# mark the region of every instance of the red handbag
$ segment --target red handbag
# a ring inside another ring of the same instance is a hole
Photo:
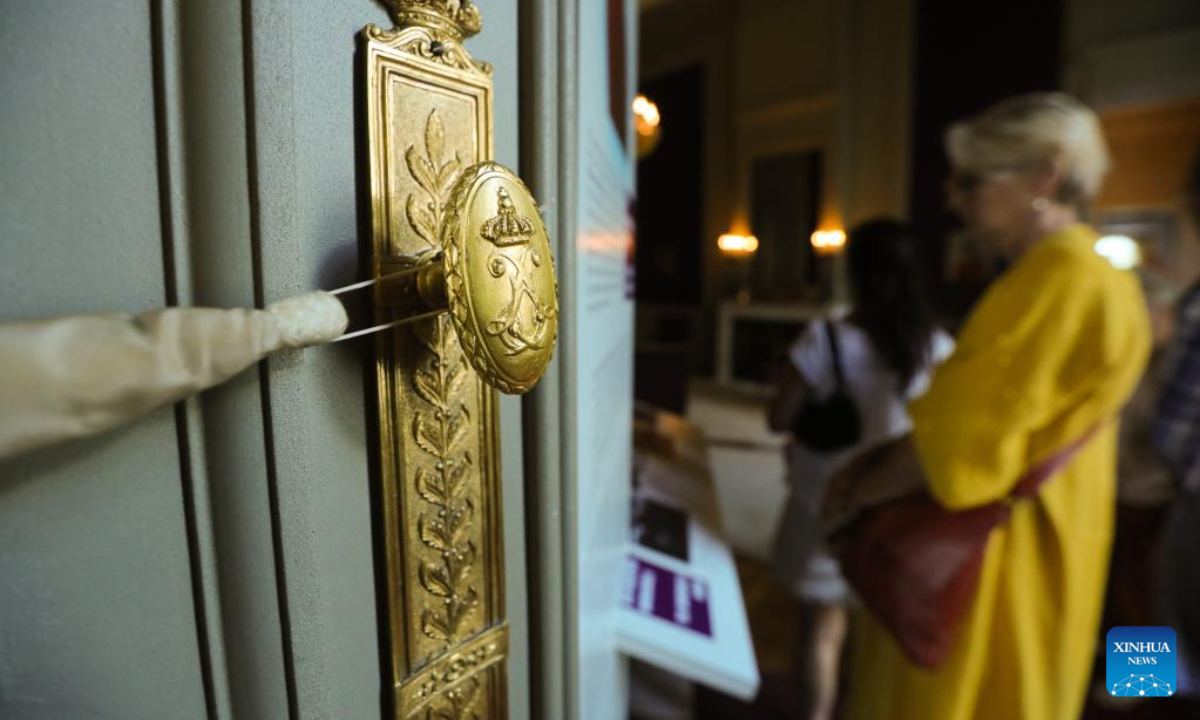
[[[951,650],[959,620],[975,596],[983,559],[991,531],[1009,519],[1013,500],[1034,495],[1043,484],[1066,465],[1095,434],[1095,429],[1024,474],[1007,498],[984,506],[958,511],[948,511],[926,493],[894,501],[870,510],[850,527],[839,557],[843,574],[869,612],[891,633],[910,660],[926,669],[938,666]]]

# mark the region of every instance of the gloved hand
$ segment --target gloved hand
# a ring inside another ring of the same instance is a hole
[[[156,409],[223,382],[278,349],[303,347],[333,340],[344,332],[349,320],[340,301],[322,291],[279,300],[265,310],[249,309],[166,308],[135,316],[107,313],[0,324],[0,459],[70,439],[84,437],[126,424]]]

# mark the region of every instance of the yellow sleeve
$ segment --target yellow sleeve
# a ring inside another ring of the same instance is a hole
[[[1110,280],[1088,255],[1065,248],[1040,248],[997,281],[967,323],[954,354],[936,370],[928,392],[910,406],[914,440],[932,494],[947,508],[958,509],[985,504],[1006,496],[1028,467],[1030,436],[1082,405],[1103,381],[1123,341],[1119,307],[1123,297],[1111,298]]]

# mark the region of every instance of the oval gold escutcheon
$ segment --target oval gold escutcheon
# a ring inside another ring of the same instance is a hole
[[[557,286],[547,230],[528,187],[509,169],[494,162],[483,162],[466,169],[456,183],[448,203],[442,231],[447,297],[455,328],[469,361],[486,382],[509,394],[525,393],[537,383],[552,358],[558,323]]]

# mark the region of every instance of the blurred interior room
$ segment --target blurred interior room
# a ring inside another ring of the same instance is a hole
[[[647,667],[634,669],[637,717],[756,718],[806,717],[794,702],[791,600],[770,578],[771,544],[786,502],[785,435],[770,432],[766,420],[777,370],[789,347],[812,319],[845,314],[848,301],[843,252],[847,228],[880,215],[911,222],[942,327],[955,330],[1002,267],[960,232],[946,205],[945,127],[1008,96],[1037,91],[1067,91],[1099,112],[1113,165],[1090,217],[1114,262],[1138,271],[1151,302],[1169,305],[1183,289],[1195,260],[1180,242],[1178,196],[1200,143],[1200,4],[1183,0],[1023,0],[987,6],[941,0],[641,0],[639,43],[635,395],[640,402],[687,417],[705,436],[722,524],[736,556],[763,683],[756,701],[747,704],[699,686],[674,685]],[[1105,707],[1102,697],[1084,717],[1187,717],[1154,713],[1154,707],[1125,712]]]

